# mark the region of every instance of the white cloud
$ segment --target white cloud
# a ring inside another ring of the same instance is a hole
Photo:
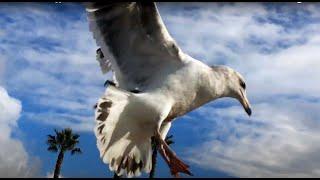
[[[199,148],[194,148],[187,153],[190,153],[189,160],[206,168],[216,168],[236,176],[245,177],[320,177],[319,170],[320,159],[317,152],[320,150],[320,134],[318,130],[320,126],[319,121],[320,114],[317,110],[320,104],[316,102],[310,102],[303,100],[288,100],[283,98],[273,104],[265,103],[255,104],[252,118],[247,118],[243,110],[238,106],[234,106],[227,108],[217,109],[210,107],[203,108],[199,110],[200,117],[209,121],[213,129],[209,136],[211,140],[204,143]],[[213,120],[208,117],[215,117]],[[200,148],[202,153],[198,153]]]
[[[5,61],[3,56],[1,54],[0,57],[0,86],[3,82],[3,75],[5,71],[5,66],[6,68],[5,64]]]
[[[4,52],[3,54],[6,66],[3,84],[16,94],[24,97],[33,108],[28,108],[23,115],[28,115],[36,113],[32,109],[43,109],[46,115],[42,117],[49,117],[55,121],[39,119],[39,116],[32,119],[39,122],[62,127],[69,126],[74,127],[82,131],[91,131],[94,124],[92,107],[103,92],[103,84],[110,74],[106,76],[101,73],[99,66],[95,58],[96,45],[88,26],[84,9],[80,9],[78,4],[67,3],[67,6],[63,6],[66,14],[62,13],[53,6],[46,4],[22,4],[5,4],[0,7],[0,11],[4,14],[10,14],[10,16],[4,15],[0,20],[0,28],[5,33],[10,35],[4,37],[0,51]],[[61,116],[61,112],[68,113],[68,116]],[[78,122],[75,118],[79,118]]]
[[[30,160],[31,159],[25,149],[21,141],[17,139],[12,137],[13,131],[17,130],[17,121],[19,118],[22,109],[20,101],[9,96],[7,92],[4,88],[0,87],[0,135],[1,133],[0,140],[0,145],[1,149],[0,154],[0,177],[34,177],[38,169],[39,162],[36,160],[31,163]]]
[[[69,113],[62,113],[48,112],[50,113],[44,112],[46,113],[29,113],[25,114],[25,116],[28,120],[41,122],[46,124],[51,125],[59,126],[65,128],[71,128],[76,131],[93,131],[94,125],[92,122],[92,116],[78,115],[73,115]]]

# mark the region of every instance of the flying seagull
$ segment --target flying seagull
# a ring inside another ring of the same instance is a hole
[[[143,171],[149,173],[151,169],[151,137],[155,138],[158,145],[158,150],[168,165],[172,175],[178,177],[179,173],[185,173],[191,175],[189,168],[169,147],[164,140],[174,119],[218,98],[227,97],[235,98],[241,103],[248,115],[251,115],[250,105],[246,95],[246,87],[244,79],[238,72],[226,66],[209,66],[183,52],[168,32],[161,18],[154,2],[123,2],[119,3],[95,2],[85,4],[90,31],[92,31],[97,44],[101,48],[97,55],[103,73],[113,70],[113,82],[106,89],[104,93],[98,101],[95,113],[96,124],[95,133],[100,156],[105,164],[109,164],[109,168],[120,176],[124,174],[128,177],[139,176]]]

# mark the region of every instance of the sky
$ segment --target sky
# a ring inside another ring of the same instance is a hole
[[[195,177],[320,177],[320,130],[320,80],[320,3],[207,3],[157,3],[162,18],[169,32],[184,52],[209,65],[226,65],[240,72],[246,81],[247,87],[247,94],[252,106],[253,116],[248,117],[238,101],[230,98],[223,98],[209,103],[177,119],[168,133],[174,137],[173,149],[190,167]],[[96,45],[89,29],[84,8],[78,3],[64,3],[58,4],[52,3],[0,3],[0,169],[0,177],[48,177],[52,175],[57,155],[47,151],[46,136],[54,133],[54,129],[71,128],[80,135],[80,144],[83,154],[73,156],[67,154],[62,166],[61,177],[112,177],[113,175],[99,157],[93,132],[94,122],[93,106],[104,91],[103,83],[111,74],[103,75],[95,58]],[[160,156],[155,177],[170,177],[169,169]]]

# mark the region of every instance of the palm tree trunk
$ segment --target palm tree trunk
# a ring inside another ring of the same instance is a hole
[[[157,147],[155,144],[153,148],[152,159],[152,168],[149,175],[149,178],[154,178],[156,166],[157,160]]]
[[[64,151],[62,150],[60,150],[56,163],[55,169],[54,172],[54,178],[59,178],[61,167],[63,161],[64,155]]]

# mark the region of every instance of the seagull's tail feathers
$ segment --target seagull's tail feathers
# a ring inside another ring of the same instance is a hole
[[[125,175],[128,177],[139,176],[142,170],[149,174],[151,167],[151,153],[152,155],[151,142],[152,128],[146,128],[144,123],[140,123],[141,119],[136,107],[139,105],[130,92],[121,90],[113,86],[109,86],[106,91],[103,97],[100,98],[97,104],[95,115],[96,122],[95,133],[97,140],[97,144],[100,154],[101,159],[102,157],[104,163],[109,164],[110,170],[114,171],[118,176]]]

